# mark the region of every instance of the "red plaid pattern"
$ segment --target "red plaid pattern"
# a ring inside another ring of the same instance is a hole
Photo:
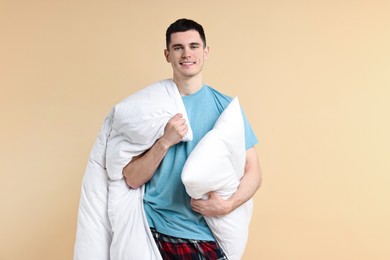
[[[154,229],[151,229],[154,239],[164,260],[227,260],[227,258],[218,244],[214,241],[206,241],[187,239],[183,239],[170,236],[159,233]]]

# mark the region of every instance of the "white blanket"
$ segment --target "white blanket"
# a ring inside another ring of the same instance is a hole
[[[123,167],[135,156],[140,154],[150,148],[158,138],[162,136],[166,124],[173,115],[180,112],[189,123],[182,99],[175,84],[172,80],[164,80],[152,85],[137,92],[115,106],[111,112],[106,118],[91,152],[89,161],[83,179],[78,218],[74,258],[76,260],[97,260],[162,259],[155,244],[145,217],[142,200],[143,196],[143,187],[135,190],[128,187],[125,182],[122,172]],[[192,139],[191,127],[183,141],[187,141]]]

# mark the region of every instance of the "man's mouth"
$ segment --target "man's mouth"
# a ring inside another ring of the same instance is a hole
[[[187,66],[195,64],[195,62],[185,61],[187,62],[181,62],[180,65],[184,65]]]

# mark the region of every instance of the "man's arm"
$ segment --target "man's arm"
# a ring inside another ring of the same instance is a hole
[[[240,181],[240,184],[237,190],[229,199],[225,200],[220,197],[216,192],[210,192],[208,200],[197,199],[199,200],[191,199],[192,209],[197,212],[205,216],[220,216],[225,215],[229,213],[235,209],[243,204],[251,198],[252,198],[261,185],[262,180],[262,176],[261,169],[255,148],[253,147],[246,151],[246,160],[244,174]]]
[[[159,139],[156,142],[148,151],[141,155],[133,158],[123,169],[123,174],[125,178],[127,183],[131,188],[136,189],[144,184],[150,180],[170,147],[180,142],[188,130],[188,126],[185,120],[180,113],[174,116],[170,119],[165,127],[163,136]]]

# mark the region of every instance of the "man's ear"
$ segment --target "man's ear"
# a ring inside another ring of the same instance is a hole
[[[206,46],[204,49],[204,59],[208,59],[209,50],[209,46]]]
[[[168,49],[165,49],[164,51],[164,55],[166,59],[166,60],[169,64],[170,62],[169,52]]]

